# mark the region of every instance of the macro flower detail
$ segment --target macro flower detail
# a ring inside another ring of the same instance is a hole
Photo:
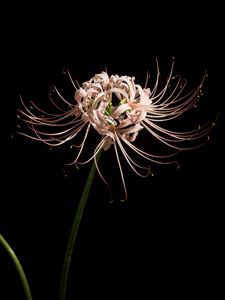
[[[59,146],[75,139],[77,135],[84,131],[83,137],[77,154],[72,164],[79,165],[95,160],[97,169],[103,180],[107,183],[97,166],[96,157],[101,149],[107,151],[110,147],[114,148],[124,190],[124,200],[127,200],[127,190],[121,163],[121,155],[137,175],[145,177],[151,174],[149,163],[171,163],[168,159],[181,150],[192,149],[202,145],[202,138],[206,137],[214,124],[209,122],[200,127],[187,131],[173,131],[166,128],[167,122],[178,117],[197,104],[202,94],[202,86],[207,76],[206,72],[197,88],[187,91],[187,81],[179,75],[173,75],[174,65],[173,61],[169,73],[165,82],[161,82],[158,62],[156,59],[157,72],[155,81],[149,84],[150,78],[148,74],[144,88],[135,82],[135,77],[114,75],[110,75],[105,71],[95,75],[89,80],[80,85],[74,82],[69,72],[66,71],[75,89],[74,100],[73,104],[65,99],[55,86],[53,88],[54,96],[48,96],[57,112],[51,113],[44,111],[33,103],[28,107],[21,98],[23,108],[18,110],[18,115],[27,125],[31,129],[30,133],[21,132],[21,134],[42,142],[50,146]],[[136,145],[136,141],[139,134],[144,131],[148,133],[167,147],[173,151],[166,155],[157,155],[147,151]],[[100,135],[93,152],[87,160],[81,162],[80,158],[92,128]],[[146,161],[147,165],[140,164],[130,155],[131,151]]]

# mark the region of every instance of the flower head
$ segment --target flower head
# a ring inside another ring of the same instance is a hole
[[[75,89],[74,102],[70,103],[63,97],[56,87],[52,87],[61,103],[57,102],[55,98],[49,97],[57,112],[51,114],[41,109],[32,103],[32,108],[27,106],[21,98],[23,108],[18,111],[19,116],[32,131],[28,134],[22,134],[36,140],[41,141],[50,146],[58,146],[75,139],[78,134],[84,131],[83,139],[73,163],[77,166],[96,159],[96,155],[102,149],[106,151],[110,148],[114,148],[125,194],[124,200],[127,200],[127,191],[119,151],[133,171],[140,176],[146,176],[150,173],[149,162],[162,163],[169,163],[168,158],[182,150],[198,147],[202,144],[202,137],[206,136],[214,124],[208,123],[198,128],[187,131],[174,131],[167,129],[163,123],[178,117],[195,105],[199,100],[202,93],[202,87],[207,75],[205,73],[198,87],[186,92],[187,81],[179,75],[173,76],[174,60],[168,76],[162,87],[159,81],[160,74],[157,59],[157,73],[155,81],[151,88],[147,87],[150,76],[148,76],[144,87],[136,83],[134,77],[114,75],[109,76],[105,71],[95,75],[80,86],[72,80],[70,73],[66,71]],[[143,131],[147,132],[173,151],[166,155],[156,155],[136,146],[135,142],[139,133]],[[94,128],[99,135],[94,151],[86,161],[80,161],[80,157],[91,129]],[[145,160],[148,164],[144,166],[137,163],[127,150],[129,148]],[[96,165],[98,171],[103,180],[107,183]]]

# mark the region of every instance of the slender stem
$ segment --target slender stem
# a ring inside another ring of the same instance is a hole
[[[96,166],[95,161],[93,163],[85,186],[79,203],[76,212],[74,220],[72,226],[68,241],[64,257],[63,265],[59,290],[59,300],[65,300],[66,296],[66,293],[68,277],[71,259],[75,242],[76,238],[79,228],[81,220],[88,197],[93,181],[96,170]],[[96,163],[100,159],[101,151],[97,154]]]
[[[0,235],[0,242],[4,247],[12,259],[16,267],[20,277],[26,295],[26,299],[28,300],[32,300],[32,297],[31,292],[29,287],[28,282],[22,267],[16,255],[10,246],[1,234]]]

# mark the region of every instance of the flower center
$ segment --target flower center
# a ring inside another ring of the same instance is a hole
[[[103,72],[101,74],[97,74],[90,80],[84,83],[83,84],[82,88],[78,89],[75,94],[75,99],[81,115],[83,114],[88,122],[103,136],[107,136],[113,140],[118,136],[122,136],[126,139],[132,142],[136,139],[138,132],[143,128],[140,124],[146,116],[146,114],[141,106],[141,102],[143,101],[143,95],[145,95],[145,99],[148,98],[147,92],[138,85],[134,84],[134,78],[126,76],[119,77],[118,75],[113,75],[109,78],[107,73]]]

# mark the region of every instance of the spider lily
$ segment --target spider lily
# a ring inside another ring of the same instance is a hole
[[[136,83],[134,77],[114,75],[109,76],[105,71],[95,75],[88,81],[84,82],[81,86],[73,81],[70,73],[66,70],[75,90],[73,103],[68,102],[61,94],[56,87],[53,87],[55,98],[48,96],[57,112],[51,114],[41,109],[31,102],[31,106],[27,106],[21,97],[23,108],[18,111],[18,116],[24,121],[31,130],[30,134],[22,133],[22,134],[51,146],[58,146],[75,139],[80,132],[84,130],[84,135],[77,154],[72,164],[78,166],[94,160],[98,171],[103,180],[107,184],[97,165],[96,157],[101,149],[107,151],[110,147],[114,148],[123,186],[124,190],[124,200],[127,200],[127,190],[122,167],[120,151],[125,160],[134,172],[140,176],[144,177],[152,174],[149,167],[149,163],[172,163],[167,159],[182,150],[192,149],[202,145],[202,138],[206,136],[214,124],[209,122],[198,128],[187,131],[173,131],[168,129],[162,124],[178,117],[197,104],[202,94],[202,86],[207,76],[206,72],[199,85],[195,88],[186,92],[187,81],[179,75],[173,76],[174,60],[173,60],[169,74],[163,85],[161,84],[159,66],[156,59],[157,72],[155,82],[148,88],[149,75],[147,74],[146,82],[144,87]],[[136,137],[144,130],[172,150],[169,155],[155,155],[135,145]],[[95,149],[88,159],[80,162],[80,157],[83,150],[91,128],[95,129],[99,135],[99,139],[96,143]],[[141,165],[127,152],[128,148],[145,160],[148,165]],[[56,99],[61,100],[59,104]]]

